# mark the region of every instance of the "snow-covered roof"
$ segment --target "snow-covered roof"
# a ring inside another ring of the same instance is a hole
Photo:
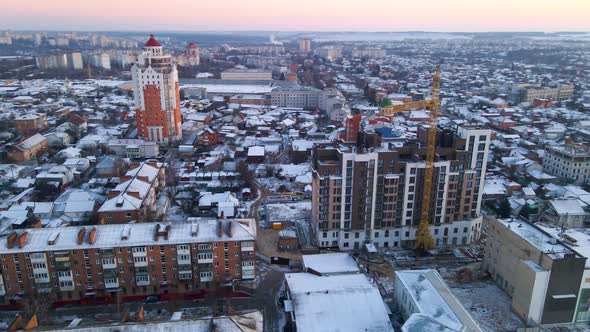
[[[286,273],[285,278],[289,288],[298,331],[338,331],[342,332],[349,331],[387,332],[393,330],[385,305],[376,286],[370,283],[367,277],[363,274],[344,274],[324,276],[319,276],[309,273]]]
[[[253,147],[249,147],[247,155],[251,157],[257,157],[261,156],[263,157],[265,152],[265,148],[262,146],[251,146]]]
[[[325,254],[303,255],[303,264],[305,268],[308,268],[322,274],[345,273],[351,273],[360,271],[358,265],[354,259],[347,253],[329,253]]]
[[[553,200],[549,202],[557,214],[562,215],[584,215],[586,214],[584,210],[577,199],[561,199],[557,200]]]
[[[425,270],[413,270],[395,271],[396,278],[405,286],[417,307],[417,312],[427,315],[433,318],[441,324],[455,331],[481,331],[478,325],[452,293],[436,270],[430,269]]]
[[[193,222],[190,218],[187,222],[159,223],[161,227],[172,226],[167,240],[162,236],[156,241],[154,237],[156,223],[112,224],[91,226],[96,228],[95,242],[91,244],[86,241],[78,245],[78,233],[82,227],[76,226],[57,228],[33,228],[25,230],[29,233],[25,244],[21,249],[17,246],[10,249],[6,247],[6,242],[0,244],[0,254],[7,254],[21,252],[33,252],[46,250],[57,251],[77,249],[127,247],[152,245],[156,244],[166,245],[203,242],[226,241],[253,241],[255,237],[255,227],[252,219],[241,219],[231,222],[232,236],[228,236],[224,231],[219,238],[217,231],[217,220],[211,219],[197,220]],[[60,232],[55,244],[48,245],[49,238],[55,231]],[[193,224],[198,224],[198,232],[194,232]],[[126,230],[127,239],[123,239],[122,234]],[[220,221],[226,225],[229,221]],[[90,230],[87,225],[86,230]]]

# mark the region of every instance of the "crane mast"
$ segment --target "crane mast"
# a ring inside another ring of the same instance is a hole
[[[440,107],[440,64],[435,67],[435,74],[433,80],[430,100],[414,101],[402,104],[391,105],[384,108],[382,112],[383,115],[391,115],[397,113],[416,109],[425,108],[430,109],[430,122],[427,135],[427,148],[424,173],[424,187],[420,222],[418,226],[416,241],[416,250],[420,253],[425,253],[434,246],[432,237],[430,234],[430,222],[429,224],[433,176],[434,170],[437,124]]]
[[[432,188],[435,155],[436,137],[438,117],[440,105],[440,66],[437,65],[433,80],[431,97],[430,112],[431,121],[428,129],[427,142],[427,147],[426,160],[424,174],[424,190],[423,195],[421,217],[416,239],[416,251],[423,253],[429,250],[433,247],[433,240],[430,234],[429,220],[430,216],[430,207]]]

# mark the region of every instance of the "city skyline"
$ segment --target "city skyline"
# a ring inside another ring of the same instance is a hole
[[[29,30],[77,30],[81,31],[104,30],[226,31],[244,30],[255,31],[420,31],[447,32],[522,31],[590,31],[590,23],[583,17],[590,9],[590,3],[582,0],[548,1],[523,0],[519,1],[500,0],[492,2],[461,0],[432,1],[428,0],[404,1],[369,0],[361,7],[332,0],[317,2],[306,0],[298,2],[296,6],[278,2],[259,0],[247,2],[231,0],[217,2],[195,3],[184,0],[169,0],[166,7],[155,8],[136,1],[128,1],[121,3],[110,0],[85,4],[82,10],[77,2],[70,0],[59,0],[46,3],[30,0],[5,2],[0,18],[0,29]],[[102,14],[109,9],[108,20]]]

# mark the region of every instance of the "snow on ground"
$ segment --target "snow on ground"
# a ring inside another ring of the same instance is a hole
[[[454,285],[447,280],[452,292],[477,322],[484,331],[494,332],[509,331],[514,331],[520,327],[524,327],[524,325],[516,315],[511,311],[511,298],[490,281],[481,281],[458,285]]]
[[[187,220],[188,216],[184,214],[180,206],[173,205],[171,206],[170,206],[166,213],[166,221],[171,222],[182,222]]]
[[[282,220],[297,221],[303,217],[308,216],[311,211],[311,201],[303,201],[301,202],[286,203],[268,204],[266,206],[266,213],[268,217],[269,221]]]

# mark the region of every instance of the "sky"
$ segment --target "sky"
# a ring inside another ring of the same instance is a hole
[[[449,32],[462,31],[469,32],[492,31],[590,31],[590,0],[290,0],[125,0],[0,0],[0,29],[25,30],[52,30],[75,31],[111,30],[160,31],[164,30],[177,31],[261,30],[270,31],[432,31]]]

